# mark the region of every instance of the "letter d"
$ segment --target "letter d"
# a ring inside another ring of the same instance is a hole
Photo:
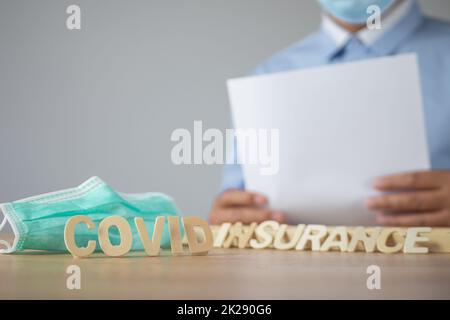
[[[190,251],[194,254],[202,253],[206,253],[212,248],[213,244],[213,237],[212,232],[207,222],[198,217],[192,216],[194,217],[184,217],[182,218],[187,238]],[[198,227],[198,228],[202,229],[204,237],[202,244],[198,241],[196,231],[195,233],[194,227]]]

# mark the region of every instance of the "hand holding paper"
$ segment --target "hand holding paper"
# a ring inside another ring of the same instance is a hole
[[[247,189],[267,195],[272,207],[286,211],[290,222],[315,223],[349,225],[369,225],[375,223],[374,215],[364,207],[364,199],[375,194],[371,184],[376,177],[405,172],[429,169],[429,163],[422,107],[421,92],[416,55],[405,55],[248,78],[230,80],[228,85],[235,126],[239,128],[266,129],[279,129],[280,139],[279,173],[272,175],[261,175],[258,165],[244,163],[243,168]]]
[[[374,187],[379,190],[388,193],[382,196],[372,197],[366,201],[366,207],[377,213],[377,222],[384,225],[407,226],[450,226],[450,171],[440,171],[436,170],[393,175],[379,178],[374,182]]]

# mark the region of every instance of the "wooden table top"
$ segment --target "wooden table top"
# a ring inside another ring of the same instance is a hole
[[[166,250],[159,257],[149,257],[142,253],[133,253],[121,258],[111,258],[99,253],[88,258],[77,259],[67,254],[53,254],[34,252],[0,256],[0,299],[311,299],[379,299],[383,298],[450,299],[450,254],[426,254],[422,255],[321,252],[311,252],[239,249],[214,249],[206,256],[172,256]],[[67,267],[74,264],[81,268],[81,290],[70,290],[66,288]],[[368,290],[366,284],[368,276],[366,269],[369,265],[378,265],[381,269],[381,290]]]

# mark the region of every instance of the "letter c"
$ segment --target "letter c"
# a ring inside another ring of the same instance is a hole
[[[377,240],[377,248],[380,252],[385,253],[395,253],[401,251],[404,244],[404,238],[399,241],[398,242],[393,239],[391,240],[396,243],[392,246],[388,246],[389,238],[393,238],[393,234],[396,233],[400,234],[403,237],[405,236],[405,231],[401,228],[386,228],[381,231],[381,232]]]
[[[64,231],[64,240],[66,247],[71,254],[76,257],[85,257],[91,255],[95,251],[96,245],[96,241],[90,239],[86,247],[77,247],[75,239],[75,228],[77,224],[83,222],[87,225],[88,229],[93,229],[95,225],[89,217],[81,215],[77,215],[70,218],[66,223]]]

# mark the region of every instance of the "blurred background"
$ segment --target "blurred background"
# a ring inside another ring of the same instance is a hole
[[[171,132],[179,127],[193,130],[193,120],[202,120],[204,128],[230,128],[230,115],[225,83],[227,79],[246,75],[258,64],[275,52],[300,40],[320,25],[320,10],[315,0],[145,0],[140,1],[126,0],[0,0],[0,202],[7,202],[34,195],[76,186],[92,176],[97,175],[121,192],[159,191],[173,196],[183,214],[207,216],[212,200],[219,190],[222,168],[218,165],[173,165],[171,159],[171,150],[175,143],[170,140]],[[425,0],[420,2],[425,13],[450,20],[450,0]],[[72,4],[81,6],[81,30],[67,30],[66,25],[66,8]]]

